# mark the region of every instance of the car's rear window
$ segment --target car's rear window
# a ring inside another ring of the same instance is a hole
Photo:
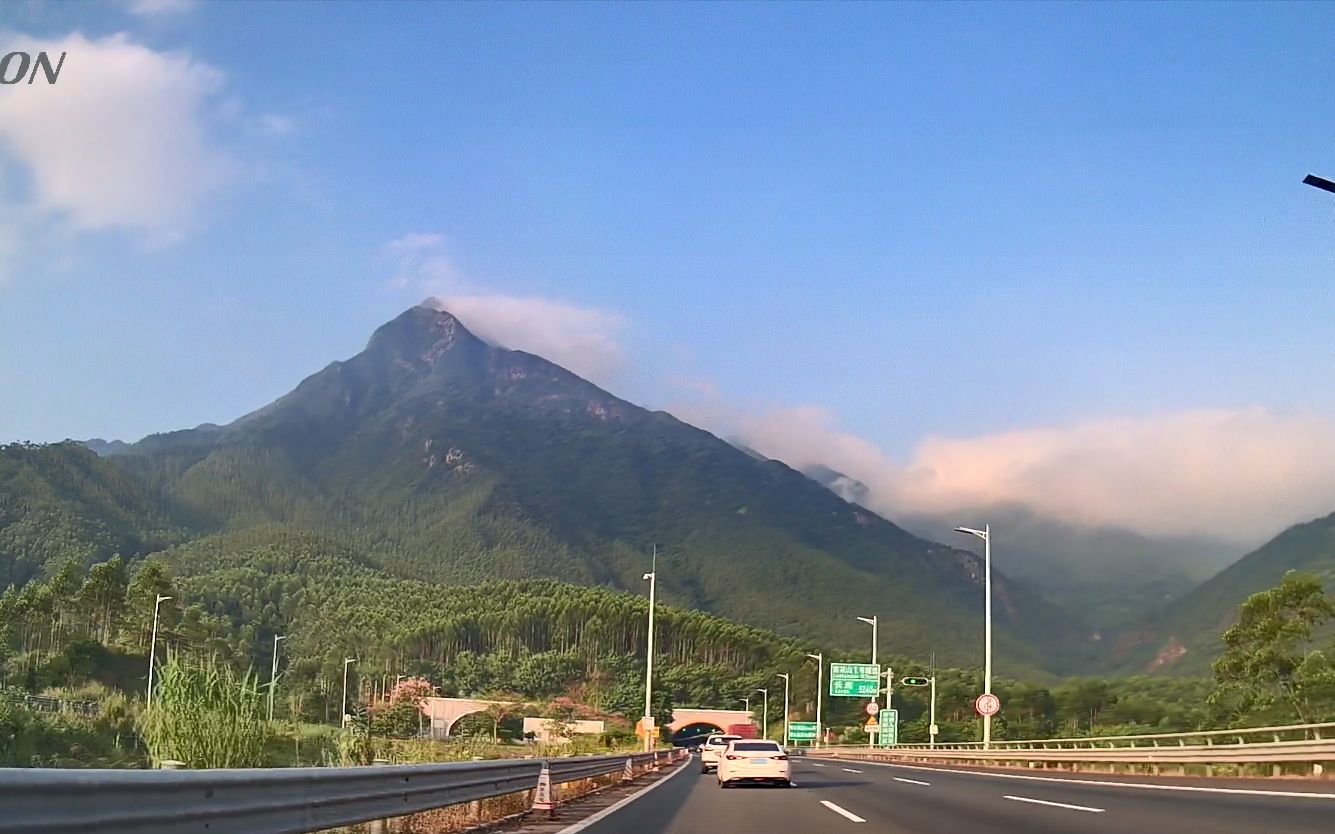
[[[742,738],[738,736],[720,736],[711,738],[708,740],[707,745],[725,746],[730,742]]]
[[[733,745],[732,750],[740,752],[778,752],[780,749],[777,744],[770,742],[740,742]]]

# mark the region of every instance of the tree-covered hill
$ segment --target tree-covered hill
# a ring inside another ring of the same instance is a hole
[[[487,345],[446,312],[416,306],[377,330],[364,352],[346,361],[333,363],[270,405],[231,424],[151,436],[110,460],[132,474],[198,531],[235,531],[270,522],[325,535],[391,575],[454,584],[543,578],[641,592],[651,545],[660,547],[660,590],[668,601],[789,634],[847,646],[864,645],[868,636],[854,614],[881,616],[884,646],[971,664],[980,656],[981,564],[975,555],[913,536],[869,511],[847,503],[782,463],[755,459],[705,431],[621,400],[540,357]],[[1084,649],[1087,627],[1000,572],[996,579],[999,656],[1024,668],[1062,670]]]
[[[119,553],[132,557],[156,550],[182,539],[184,533],[171,522],[160,501],[137,479],[78,444],[71,442],[47,445],[15,444],[0,446],[0,588],[54,572],[70,558],[85,567]]]
[[[1240,605],[1252,595],[1278,584],[1288,571],[1295,570],[1321,579],[1328,589],[1335,589],[1335,513],[1325,517],[1291,527],[1160,611],[1154,619],[1125,635],[1118,666],[1129,671],[1144,670],[1191,675],[1205,674],[1223,649],[1222,632],[1236,621]]]

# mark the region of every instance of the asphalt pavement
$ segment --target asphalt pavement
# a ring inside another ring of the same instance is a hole
[[[795,788],[743,787],[721,790],[713,774],[701,775],[695,760],[644,794],[580,829],[580,834],[824,834],[831,832],[894,834],[1332,834],[1335,830],[1335,785],[1277,780],[1260,783],[1185,784],[1147,779],[1136,782],[1076,774],[1067,777],[972,771],[965,768],[918,767],[799,757],[792,760]]]

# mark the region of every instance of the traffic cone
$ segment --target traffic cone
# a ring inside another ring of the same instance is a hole
[[[544,761],[539,777],[532,808],[533,811],[545,811],[549,819],[554,817],[555,800],[548,762]]]
[[[622,779],[623,782],[631,782],[634,778],[632,758],[626,757]]]

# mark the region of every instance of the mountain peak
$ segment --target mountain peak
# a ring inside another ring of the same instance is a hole
[[[367,352],[414,364],[434,364],[443,354],[461,346],[484,346],[484,342],[466,328],[460,320],[447,311],[436,307],[428,300],[405,311],[376,330],[368,343]]]

